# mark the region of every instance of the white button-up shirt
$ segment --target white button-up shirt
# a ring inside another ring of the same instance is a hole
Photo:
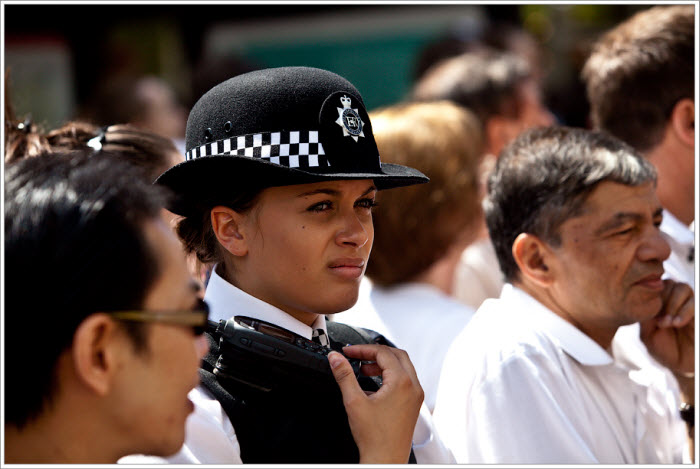
[[[668,259],[664,263],[665,277],[689,284],[694,289],[695,281],[694,254],[691,261],[690,253],[694,248],[694,233],[692,229],[685,225],[669,212],[664,209],[662,223],[660,227],[671,247],[671,253]]]
[[[630,463],[655,464],[681,463],[687,455],[686,429],[678,414],[678,398],[670,393],[665,373],[640,370],[613,345],[612,355],[579,330],[518,288],[506,283],[499,299],[488,299],[453,343],[444,362],[434,416],[434,424],[459,463],[555,464]]]

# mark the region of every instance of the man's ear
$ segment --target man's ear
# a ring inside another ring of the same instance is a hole
[[[218,241],[227,251],[236,256],[243,256],[247,254],[248,250],[247,241],[242,228],[243,215],[225,206],[216,206],[210,211],[210,216],[212,227]]]
[[[104,395],[109,392],[114,373],[118,370],[119,352],[119,347],[114,347],[117,331],[115,323],[105,314],[96,313],[89,316],[79,324],[73,338],[72,357],[76,375],[85,385],[99,395]]]
[[[512,254],[521,272],[522,280],[528,279],[540,286],[545,287],[549,286],[553,280],[553,273],[550,267],[547,263],[549,250],[543,241],[536,236],[528,233],[520,233],[512,245]]]
[[[680,100],[675,104],[670,117],[670,126],[677,139],[688,146],[694,147],[694,121],[695,117],[694,108],[694,100],[687,98],[685,98]]]

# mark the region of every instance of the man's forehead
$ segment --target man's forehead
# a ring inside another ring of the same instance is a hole
[[[637,214],[641,215],[649,213],[654,214],[662,210],[661,205],[655,191],[655,187],[652,181],[639,185],[627,185],[611,181],[603,181],[587,196],[582,205],[579,216],[594,216],[604,219],[612,219]]]

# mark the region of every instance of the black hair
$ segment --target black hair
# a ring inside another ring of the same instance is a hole
[[[119,160],[123,156],[106,152],[79,151],[74,153],[48,154],[6,165],[5,178],[5,357],[6,422],[22,427],[49,406],[57,388],[56,366],[59,355],[71,345],[76,328],[85,318],[94,312],[142,308],[146,294],[159,274],[159,266],[144,233],[144,222],[158,218],[167,195],[162,188],[150,184],[136,167]],[[136,351],[144,350],[144,329],[136,325],[123,323]]]
[[[488,195],[484,202],[484,208],[488,230],[506,281],[518,280],[519,270],[512,255],[512,244],[520,233],[530,233],[555,247],[560,243],[559,229],[562,223],[578,214],[587,197],[601,181],[609,181],[632,186],[656,181],[656,171],[652,165],[627,144],[607,133],[567,127],[534,128],[521,134],[503,150],[488,180]]]
[[[504,115],[510,117],[520,116],[522,104],[518,94],[518,87],[532,77],[530,66],[523,58],[513,53],[495,50],[488,48],[481,48],[448,58],[432,66],[414,85],[410,93],[409,99],[415,101],[425,101],[448,100],[468,108],[477,115],[483,125],[495,115]]]

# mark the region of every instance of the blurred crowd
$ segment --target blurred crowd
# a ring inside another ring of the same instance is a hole
[[[192,104],[182,102],[172,85],[157,75],[119,76],[103,81],[75,118],[49,129],[13,109],[12,70],[5,71],[4,213],[4,462],[10,464],[81,463],[158,463],[677,464],[695,462],[695,233],[695,6],[648,6],[601,34],[587,53],[580,75],[591,114],[576,117],[585,127],[565,122],[546,105],[544,60],[536,40],[524,28],[493,22],[479,38],[435,40],[418,53],[410,91],[400,101],[367,110],[361,90],[333,71],[306,67],[264,68],[243,60],[198,67]],[[323,372],[311,369],[309,353],[322,354]],[[253,335],[228,338],[235,324]]]

